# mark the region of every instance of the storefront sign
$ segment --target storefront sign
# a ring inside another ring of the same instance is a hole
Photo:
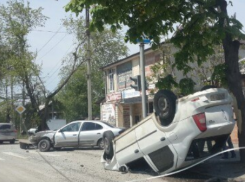
[[[124,99],[122,101],[123,104],[130,104],[141,103],[142,101],[142,97],[140,96],[138,97],[136,97]],[[148,96],[146,96],[146,102],[148,100]]]
[[[104,121],[109,123],[110,124],[115,126],[116,124],[116,119],[115,108],[115,104],[104,104],[103,106],[102,104],[101,111],[101,119]]]
[[[139,97],[140,96],[140,92],[138,91],[133,90],[135,89],[129,89],[131,90],[126,90],[122,91],[122,99],[132,98],[135,97]]]
[[[107,94],[106,98],[106,102],[115,101],[120,101],[122,97],[121,96],[121,92],[114,92],[116,93]]]

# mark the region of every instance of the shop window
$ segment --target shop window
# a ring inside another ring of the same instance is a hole
[[[108,72],[109,85],[108,89],[109,87],[109,91],[113,91],[114,89],[114,70],[112,69],[111,68]]]

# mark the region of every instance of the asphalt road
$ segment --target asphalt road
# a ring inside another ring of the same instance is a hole
[[[62,182],[109,182],[132,181],[136,180],[141,181],[149,181],[145,179],[158,176],[148,169],[140,168],[130,172],[123,174],[121,172],[105,170],[100,162],[100,158],[103,151],[98,149],[85,148],[75,149],[64,149],[60,151],[40,152],[34,148],[27,150],[20,149],[18,143],[14,144],[5,143],[0,145],[0,182],[27,182],[31,181],[40,182]],[[189,170],[170,177],[158,178],[150,180],[156,182],[203,182],[210,178],[209,176],[193,173],[193,171]]]

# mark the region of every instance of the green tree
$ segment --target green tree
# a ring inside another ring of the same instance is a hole
[[[1,78],[6,84],[6,86],[11,88],[11,93],[12,111],[14,108],[13,88],[19,85],[23,91],[22,104],[25,104],[26,96],[27,95],[31,102],[31,111],[38,112],[38,108],[39,104],[37,100],[38,95],[34,94],[36,90],[36,82],[35,78],[40,74],[40,69],[33,61],[35,54],[28,51],[29,45],[28,46],[27,36],[35,27],[39,26],[43,26],[45,21],[47,18],[41,14],[42,8],[35,9],[31,9],[28,2],[26,3],[22,0],[9,0],[6,5],[0,5],[0,26],[1,24],[0,33],[1,34],[0,41],[1,47],[5,48],[1,50],[4,56],[1,57],[0,69],[5,71],[1,72],[3,76]]]
[[[92,83],[92,98],[93,116],[96,117],[100,115],[100,107],[98,103],[104,96],[105,92],[104,85],[104,73],[100,69],[102,66],[107,65],[118,60],[118,59],[122,57],[127,56],[127,48],[125,45],[123,38],[119,32],[113,32],[107,29],[102,32],[95,31],[91,33],[91,47]],[[58,100],[64,105],[65,109],[66,116],[69,120],[73,120],[81,118],[87,118],[87,84],[86,80],[87,73],[87,69],[85,65],[81,65],[77,71],[73,76],[69,82],[57,96]],[[75,44],[79,46],[79,51],[78,56],[85,64],[86,58],[86,41],[85,43],[86,38],[85,31],[86,31],[85,22],[82,17],[78,19],[69,18],[64,21],[64,25],[67,27],[68,31],[74,35],[76,40]],[[69,58],[65,60],[66,66],[61,70],[61,74],[64,79],[69,73],[70,67],[70,63]]]
[[[65,8],[78,14],[87,6],[93,7],[91,8],[92,17],[91,28],[101,30],[109,23],[112,30],[120,28],[124,25],[130,27],[126,33],[126,39],[135,42],[137,38],[145,37],[152,39],[154,45],[159,44],[161,36],[169,34],[169,32],[175,32],[174,36],[169,40],[180,49],[175,55],[175,65],[177,69],[182,70],[186,73],[191,70],[189,63],[195,61],[199,65],[207,60],[207,58],[215,53],[214,45],[223,44],[225,62],[227,69],[225,70],[229,89],[234,95],[237,101],[238,107],[242,112],[242,122],[239,126],[239,146],[245,146],[245,111],[245,99],[242,91],[241,74],[239,70],[238,56],[238,52],[240,44],[239,40],[244,39],[244,35],[241,31],[243,25],[233,17],[228,17],[227,8],[228,4],[226,0],[200,0],[186,1],[180,0],[172,1],[168,0],[164,1],[134,0],[102,0],[72,0]],[[245,150],[240,151],[242,161],[245,162]]]
[[[199,87],[205,85],[214,85],[218,87],[222,86],[223,87],[227,87],[224,69],[224,59],[223,50],[220,45],[215,47],[215,54],[209,57],[208,57],[207,61],[202,63],[199,67],[196,62],[190,64],[190,70],[186,75],[182,75],[182,79],[178,81],[177,75],[181,75],[176,68],[172,66],[174,63],[174,59],[173,59],[176,48],[170,42],[169,44],[167,40],[165,43],[161,44],[158,50],[161,52],[160,61],[151,66],[152,76],[147,78],[151,83],[155,83],[158,89],[170,89],[178,95],[185,95],[190,94],[194,92],[194,86],[200,83]],[[190,78],[195,78],[195,81],[194,81]],[[151,91],[154,92],[155,89]]]
[[[77,71],[71,78],[70,80],[64,87],[57,95],[56,98],[61,102],[64,107],[63,111],[65,115],[65,118],[69,121],[80,119],[85,119],[87,116],[87,105],[87,85],[86,74],[86,70],[85,66],[81,66]],[[69,74],[69,70],[66,69],[68,68],[63,68],[62,71],[62,75],[64,75]]]

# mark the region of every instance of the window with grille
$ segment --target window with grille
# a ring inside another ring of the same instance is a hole
[[[114,89],[114,70],[112,69],[111,68],[108,72],[109,85],[108,86],[109,91],[113,91]]]

